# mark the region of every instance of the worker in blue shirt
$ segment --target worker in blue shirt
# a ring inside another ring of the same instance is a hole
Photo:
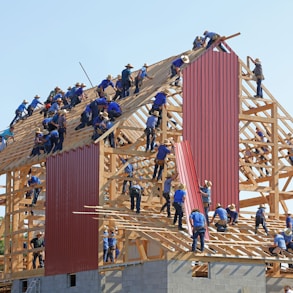
[[[32,202],[32,206],[36,204],[37,202],[38,197],[41,191],[42,187],[36,187],[36,186],[41,184],[41,180],[36,176],[31,176],[31,177],[28,181],[28,186],[33,188],[33,192],[34,194]]]
[[[217,231],[220,232],[226,231],[227,223],[228,218],[226,209],[222,208],[221,204],[219,202],[216,207],[216,209],[213,216],[211,220],[211,222],[212,224],[214,220],[217,215],[220,219],[215,225],[217,227]]]
[[[293,250],[293,244],[292,239],[293,241],[292,230],[290,228],[286,228],[283,232],[280,233],[284,238],[286,244],[286,248],[287,252],[289,248],[290,249]]]
[[[115,237],[115,231],[113,230],[112,232],[111,230],[108,238],[108,243],[109,247],[107,257],[107,263],[110,258],[111,263],[112,262],[114,262],[114,254],[116,250],[117,244],[117,239]]]
[[[286,227],[291,229],[293,232],[293,220],[291,216],[291,213],[288,211],[286,215]]]
[[[204,186],[200,186],[199,188],[201,195],[204,208],[204,210],[206,218],[206,222],[209,227],[209,209],[211,202],[211,192],[212,182],[209,180],[205,180],[205,182]]]
[[[42,105],[44,104],[39,101],[40,97],[39,95],[36,95],[29,106],[28,106],[27,110],[28,114],[28,116],[31,116],[34,110],[37,106],[38,104]]]
[[[151,109],[149,112],[150,116],[154,111],[158,111],[159,113],[158,120],[156,126],[157,127],[159,127],[161,123],[162,117],[162,113],[163,107],[166,107],[167,99],[167,97],[170,93],[168,89],[166,88],[159,92],[155,95],[155,99],[153,102],[153,104]]]
[[[262,204],[260,204],[258,209],[256,213],[255,220],[255,234],[257,234],[257,231],[260,224],[262,225],[267,235],[269,234],[268,230],[266,225],[265,212],[266,207]]]
[[[108,238],[109,234],[108,231],[104,231],[103,236],[103,261],[106,262],[107,262],[108,257],[109,243]]]
[[[22,104],[20,105],[19,106],[15,111],[15,116],[10,124],[10,126],[13,126],[13,124],[18,122],[20,120],[24,118],[23,113],[24,113],[26,109],[26,104],[27,106],[28,102],[27,100],[23,100]]]
[[[206,229],[206,223],[205,216],[201,213],[200,212],[198,208],[194,208],[196,209],[193,209],[189,217],[189,220],[192,227],[192,236],[193,240],[192,245],[192,251],[195,252],[197,247],[197,240],[198,236],[200,237],[200,241],[201,245],[200,250],[202,253],[204,250],[204,240]]]
[[[175,213],[173,223],[173,225],[175,225],[177,221],[177,217],[178,219],[178,230],[185,230],[182,226],[183,210],[183,206],[186,196],[186,188],[184,184],[180,183],[177,190],[175,191],[174,196],[173,206],[175,209]]]
[[[164,182],[163,195],[166,201],[162,207],[161,206],[160,213],[163,212],[167,207],[167,215],[169,219],[171,217],[171,213],[170,206],[171,208],[170,198],[170,194],[172,186],[172,181],[176,179],[178,175],[179,174],[173,173],[169,173],[166,178]]]
[[[151,153],[152,151],[153,153],[155,144],[156,136],[156,127],[158,120],[159,115],[159,111],[157,111],[155,110],[150,117],[148,117],[146,124],[145,135],[146,133],[146,150],[144,151],[148,152],[150,148]]]
[[[116,119],[114,118],[120,117],[122,115],[122,111],[120,106],[117,102],[113,101],[112,101],[110,97],[107,98],[108,104],[107,110],[108,114],[110,120],[113,121]]]
[[[9,128],[3,131],[0,135],[2,137],[7,141],[10,137],[14,142],[14,126],[10,126]]]
[[[128,97],[130,93],[129,90],[133,81],[133,77],[131,75],[131,69],[134,67],[129,63],[125,66],[126,68],[122,71],[121,75],[122,85],[122,94],[121,98],[123,98]]]
[[[203,34],[204,36],[204,43],[208,38],[209,40],[207,44],[206,49],[207,49],[215,42],[220,38],[220,35],[214,32],[205,31]],[[220,42],[218,46],[222,49],[221,50],[224,52],[227,52],[221,43]]]
[[[270,253],[274,256],[277,256],[278,254],[282,254],[283,250],[286,250],[286,245],[284,237],[276,230],[273,231],[274,240],[274,244],[270,247],[269,248]]]
[[[158,148],[158,152],[155,161],[155,165],[153,175],[153,181],[157,176],[157,180],[161,180],[164,167],[165,163],[165,159],[168,154],[172,152],[171,151],[168,147],[172,145],[172,143],[167,139],[165,139],[163,143]],[[157,171],[158,173],[158,177],[157,175]],[[159,173],[158,170],[158,168],[159,169]]]
[[[174,60],[171,65],[171,74],[170,78],[174,78],[172,77],[177,76],[179,77],[181,70],[182,65],[185,64],[189,63],[189,57],[186,55],[182,55],[181,57]]]
[[[109,86],[111,86],[115,91],[116,89],[112,80],[113,76],[109,74],[106,79],[102,80],[102,81],[97,87],[97,91],[99,96],[102,97],[104,94],[104,90]]]
[[[194,41],[193,44],[193,50],[196,50],[201,48],[204,47],[205,43],[204,37],[198,36],[197,36]]]
[[[122,77],[120,74],[117,76],[117,80],[115,84],[116,91],[115,95],[112,100],[114,101],[121,98],[122,93],[123,89],[122,84]]]
[[[171,150],[167,147],[172,145],[172,143],[167,139],[165,139],[163,144],[162,144],[159,146],[157,155],[155,161],[155,166],[153,175],[153,179],[156,179],[156,176],[158,181],[162,179],[162,174],[164,169],[165,163],[165,159],[167,156],[167,155],[171,153]],[[159,169],[159,173],[158,173],[158,169]],[[157,176],[157,172],[158,174],[158,178]]]
[[[119,157],[121,161],[125,166],[126,163],[128,163],[127,165],[124,169],[125,173],[125,175],[129,178],[133,178],[134,171],[134,167],[133,164],[127,162],[129,161],[127,160],[129,159],[125,159],[119,156]],[[122,194],[125,194],[126,192],[126,187],[128,181],[129,183],[129,189],[131,188],[133,184],[132,185],[132,180],[125,180],[123,181],[122,190]]]
[[[146,78],[151,79],[153,78],[149,76],[147,72],[148,67],[149,66],[145,63],[141,69],[138,72],[137,76],[135,78],[135,89],[134,94],[138,94],[142,86],[143,80]]]
[[[134,209],[134,205],[136,208],[136,213],[139,214],[140,212],[141,197],[143,192],[143,187],[139,185],[136,181],[134,181],[132,186],[129,191],[130,193],[131,208],[132,212]]]

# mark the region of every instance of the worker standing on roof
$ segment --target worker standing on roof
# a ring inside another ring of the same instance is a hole
[[[207,225],[209,226],[209,216],[208,216],[210,204],[211,204],[211,190],[212,182],[209,180],[205,180],[205,182],[204,186],[201,186],[199,187],[202,198],[204,209],[206,220]]]
[[[181,68],[183,64],[186,64],[190,62],[189,59],[190,58],[186,55],[182,55],[181,57],[174,60],[171,65],[171,74],[170,78],[177,76],[177,78],[175,80],[175,85],[178,85],[179,82],[181,77]]]
[[[164,182],[163,197],[164,197],[166,201],[164,205],[161,207],[160,212],[160,213],[163,212],[167,207],[167,214],[168,218],[171,218],[171,213],[170,206],[171,208],[170,199],[170,194],[172,186],[172,181],[176,179],[178,175],[177,173],[171,172],[173,173],[169,172]]]
[[[144,77],[145,78],[151,79],[154,77],[150,77],[147,72],[148,67],[149,67],[146,62],[138,72],[137,76],[135,78],[135,89],[134,94],[138,94],[142,85]]]
[[[189,217],[189,220],[192,227],[192,236],[193,240],[192,245],[192,252],[196,252],[197,244],[197,240],[198,236],[200,237],[201,247],[200,246],[200,251],[203,252],[204,250],[204,238],[206,229],[206,225],[205,216],[201,213],[200,212],[198,208],[194,208],[196,209],[193,209]]]
[[[40,96],[38,95],[36,95],[29,106],[28,106],[27,110],[28,114],[26,115],[30,116],[32,115],[34,110],[37,106],[38,104],[43,105],[40,101],[39,102]]]
[[[193,44],[193,50],[197,50],[204,47],[205,46],[205,42],[204,37],[198,36],[197,36],[194,41]]]
[[[163,107],[166,107],[167,99],[167,97],[170,93],[168,89],[166,88],[159,92],[155,95],[155,99],[153,102],[153,104],[151,109],[149,112],[150,115],[152,115],[154,111],[158,111],[159,113],[158,119],[156,125],[156,127],[159,127],[161,123],[162,117],[162,113]]]
[[[145,151],[148,152],[150,148],[151,153],[152,151],[153,153],[155,144],[156,136],[156,128],[158,120],[159,115],[159,111],[155,110],[148,118],[146,124],[145,132],[146,136],[146,147]]]
[[[255,96],[253,97],[259,98],[263,98],[263,93],[261,85],[262,84],[262,80],[264,80],[264,77],[261,62],[259,58],[256,58],[255,60],[249,56],[248,57],[255,65],[255,67],[252,72],[253,72],[256,80],[257,86],[257,92]]]
[[[173,223],[173,225],[175,225],[178,218],[178,230],[185,230],[182,225],[183,211],[183,207],[186,196],[186,187],[183,183],[179,184],[178,189],[175,191],[174,196],[173,206],[175,209],[175,213]]]
[[[27,100],[23,100],[22,104],[20,105],[19,106],[15,111],[15,116],[11,123],[10,122],[10,127],[14,125],[14,123],[16,123],[20,120],[24,118],[23,113],[24,113],[26,109],[26,104],[27,106],[28,102]]]
[[[208,45],[207,43],[206,49],[207,49],[215,42],[221,37],[220,35],[214,32],[210,32],[206,30],[203,34],[204,36],[204,43],[209,37]],[[223,52],[227,52],[226,50],[220,42],[218,45]]]
[[[131,69],[134,67],[129,63],[125,66],[126,68],[122,71],[121,75],[122,81],[122,94],[121,98],[123,98],[128,97],[130,93],[129,90],[133,81],[133,77],[131,75]]]
[[[267,235],[269,234],[268,230],[266,226],[265,211],[266,207],[262,204],[260,204],[258,209],[256,213],[255,222],[255,234],[257,234],[257,231],[260,224],[262,224],[263,227]]]
[[[116,92],[116,89],[113,82],[112,81],[112,77],[113,79],[112,75],[109,74],[106,79],[102,80],[102,81],[98,86],[96,91],[97,91],[99,96],[102,97],[104,94],[104,90],[109,86],[111,86]]]

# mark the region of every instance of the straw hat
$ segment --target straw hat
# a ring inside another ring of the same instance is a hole
[[[171,145],[170,141],[168,139],[164,139],[164,143],[162,144],[169,146],[167,145]]]
[[[204,180],[205,184],[207,187],[211,187],[212,186],[212,182],[209,180],[205,180],[205,182]]]
[[[46,128],[43,132],[43,135],[48,135],[50,133]]]
[[[41,133],[41,131],[39,127],[38,126],[35,130],[35,133]]]
[[[255,63],[261,64],[261,60],[258,58],[256,58],[255,61]]]
[[[184,63],[189,63],[190,61],[189,62],[189,57],[186,55],[182,55],[181,58]]]
[[[78,87],[80,87],[80,83],[78,82],[76,82],[75,86]]]
[[[217,203],[216,209],[217,208],[218,208],[222,207],[220,203]]]
[[[117,77],[117,79],[121,79],[122,78],[121,74],[118,74]]]
[[[62,109],[61,112],[62,116],[63,115],[67,113],[69,112],[65,109]]]
[[[146,63],[144,63],[143,67],[149,68],[148,67],[150,66]]]
[[[183,190],[187,189],[186,188],[186,186],[182,183],[181,182],[178,186],[178,189]]]
[[[84,87],[85,87],[87,86],[83,83],[79,86],[83,88]]]
[[[42,236],[44,234],[41,232],[36,232],[36,234],[34,235],[38,236]]]
[[[27,100],[23,100],[24,105],[25,104],[28,104],[28,101]]]
[[[236,207],[234,203],[232,203],[232,204],[227,207],[231,210],[229,211],[235,211],[236,209]]]
[[[292,235],[292,231],[291,228],[288,228],[284,229],[284,233],[287,237],[288,236]]]
[[[159,117],[159,111],[157,111],[155,110],[152,115],[158,117]]]
[[[41,97],[39,95],[35,95],[35,98],[38,99]]]
[[[113,78],[111,74],[110,73],[107,77],[108,80],[112,80],[112,78]]]
[[[260,208],[265,208],[266,209],[265,205],[264,204],[260,204],[259,207]]]
[[[67,89],[67,90],[71,90],[72,88],[70,85]]]
[[[133,66],[129,63],[126,65],[124,66],[127,68],[133,68]]]

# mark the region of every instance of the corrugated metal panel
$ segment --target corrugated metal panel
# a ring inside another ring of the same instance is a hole
[[[192,209],[197,208],[204,214],[204,210],[201,195],[199,189],[198,179],[193,158],[189,141],[182,141],[184,142],[177,143],[175,148],[176,160],[176,164],[179,175],[180,181],[181,182],[187,185],[187,196],[185,202],[185,210],[188,228],[189,233],[191,234],[191,226],[188,219]],[[209,239],[208,230],[205,238]]]
[[[184,95],[183,110],[183,139],[190,141],[192,151],[195,161],[195,165],[201,185],[207,179],[211,180],[213,184],[212,191],[212,208],[219,202],[224,206],[234,203],[238,206],[239,200],[239,142],[238,118],[239,110],[239,88],[238,71],[239,67],[237,55],[225,44],[225,46],[229,49],[229,53],[220,52],[209,49],[197,60],[184,69],[184,80],[183,91]]]
[[[97,269],[98,257],[98,234],[97,221],[93,220],[91,216],[73,214],[72,211],[84,211],[83,205],[98,205],[99,183],[99,147],[97,143],[92,145],[49,157],[47,161],[47,180],[46,209],[46,229],[45,233],[46,255],[45,275],[51,275]]]

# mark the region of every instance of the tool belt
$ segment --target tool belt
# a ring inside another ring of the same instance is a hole
[[[160,166],[164,166],[165,160],[163,160],[155,159],[155,163]]]

